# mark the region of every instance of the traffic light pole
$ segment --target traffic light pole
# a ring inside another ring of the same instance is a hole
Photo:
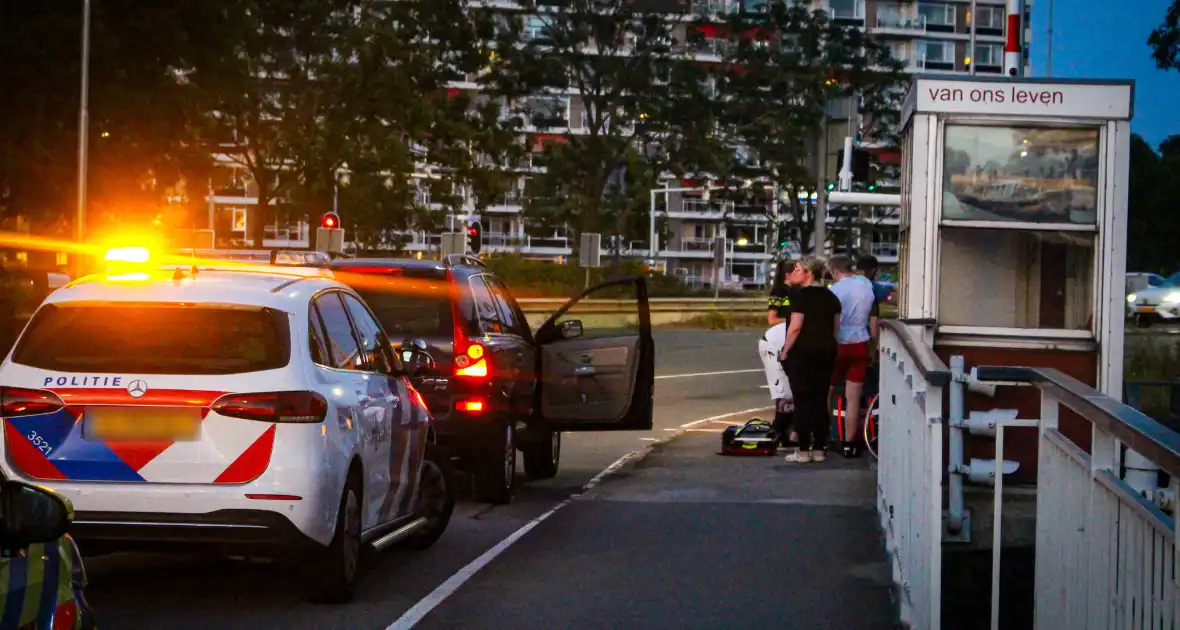
[[[828,118],[826,110],[821,125],[821,135],[818,142],[817,161],[817,179],[814,223],[813,232],[813,255],[820,258],[825,254],[826,236],[826,204],[827,196],[826,185],[829,147],[828,138]]]

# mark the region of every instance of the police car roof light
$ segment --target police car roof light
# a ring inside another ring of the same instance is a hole
[[[305,267],[328,268],[331,262],[331,258],[328,254],[318,251],[292,250],[272,250],[270,256],[270,264],[274,266],[292,266]]]
[[[144,247],[119,247],[107,250],[103,257],[106,262],[133,263],[140,264],[146,263],[150,258],[150,251]]]

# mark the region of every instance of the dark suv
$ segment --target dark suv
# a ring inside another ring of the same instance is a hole
[[[439,444],[458,458],[459,467],[472,474],[477,498],[494,503],[508,503],[513,493],[517,450],[522,452],[526,473],[533,478],[552,478],[558,471],[562,431],[650,430],[652,426],[654,370],[654,352],[646,285],[642,277],[618,278],[593,287],[558,310],[534,333],[508,287],[477,258],[451,255],[446,260],[340,259],[331,262],[334,275],[360,293],[377,316],[411,374],[411,380],[435,416]],[[592,326],[575,317],[587,309],[578,303],[589,296],[611,295],[614,305],[632,306],[618,299],[619,292],[634,298],[634,316],[621,327]]]

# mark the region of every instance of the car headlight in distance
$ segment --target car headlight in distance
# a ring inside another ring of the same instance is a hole
[[[1180,304],[1180,292],[1174,292],[1170,293],[1163,298],[1163,302],[1169,304]]]
[[[1136,302],[1137,296],[1137,295],[1133,293],[1128,295],[1126,299],[1129,304],[1132,304]]]

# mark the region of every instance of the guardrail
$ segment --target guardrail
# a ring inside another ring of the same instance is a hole
[[[731,317],[735,316],[755,316],[765,312],[767,305],[766,298],[742,298],[714,300],[706,298],[649,298],[649,304],[652,323],[657,326],[689,323],[702,317],[714,314]],[[637,309],[634,300],[587,299],[576,304],[569,313],[601,325],[614,324],[634,324],[637,317]],[[517,300],[532,326],[539,326],[554,312],[566,303],[566,298],[527,298]]]
[[[990,628],[999,628],[1004,428],[1030,427],[1038,431],[1035,579],[1035,628],[1040,630],[1124,627],[1137,629],[1180,628],[1180,581],[1174,519],[1149,498],[1142,495],[1120,478],[1125,447],[1150,459],[1171,476],[1171,497],[1180,489],[1180,435],[1149,417],[1055,369],[1018,367],[977,367],[975,376],[981,383],[1036,387],[1042,394],[1039,419],[1004,419],[996,423],[996,437]],[[902,621],[912,628],[936,630],[941,627],[942,457],[943,391],[953,375],[924,342],[921,330],[902,321],[885,321],[881,339],[880,460],[878,478],[878,508],[894,580],[899,585]],[[1091,424],[1090,451],[1060,432],[1058,422],[1064,408]]]
[[[921,327],[912,328],[900,319],[883,321],[880,343],[880,412],[877,508],[900,610],[901,621],[912,629],[938,629],[941,621],[942,556],[943,389],[949,384],[950,373],[947,367],[921,339]]]

